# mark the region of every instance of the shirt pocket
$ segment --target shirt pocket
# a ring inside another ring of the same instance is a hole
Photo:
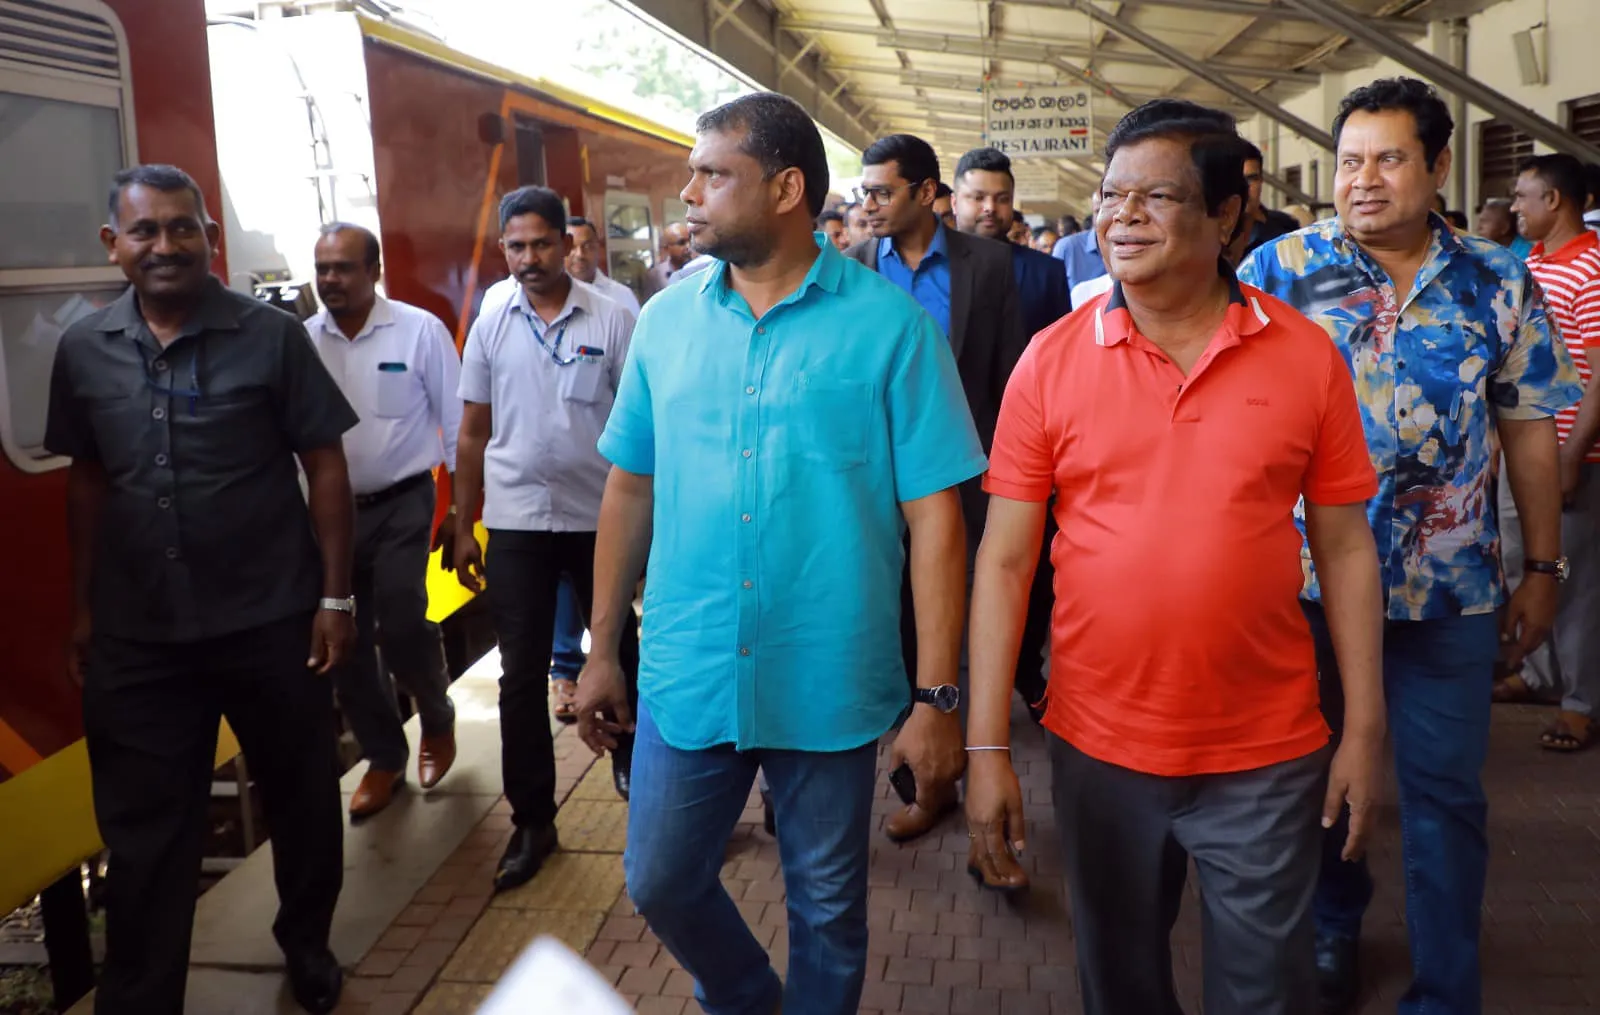
[[[593,404],[602,402],[605,391],[606,369],[604,360],[583,358],[568,366],[562,367],[560,389],[564,400],[582,404]]]
[[[806,460],[828,465],[840,470],[861,466],[867,462],[869,427],[872,409],[872,386],[866,382],[801,377],[797,379],[794,400],[796,419],[794,434],[798,452]]]
[[[414,373],[400,363],[381,363],[377,369],[375,400],[375,413],[379,418],[396,419],[410,415],[421,395],[420,384]]]

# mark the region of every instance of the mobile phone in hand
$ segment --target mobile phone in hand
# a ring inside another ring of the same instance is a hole
[[[909,805],[916,801],[916,784],[914,774],[908,763],[902,763],[899,767],[890,772],[888,778],[891,785],[904,804]]]

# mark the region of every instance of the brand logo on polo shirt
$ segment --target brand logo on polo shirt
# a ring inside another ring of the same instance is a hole
[[[1261,397],[1247,397],[1246,404],[1250,406],[1261,407],[1267,407],[1269,404],[1268,399]]]

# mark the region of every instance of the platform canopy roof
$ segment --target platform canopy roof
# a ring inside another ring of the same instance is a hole
[[[1159,96],[1176,96],[1227,109],[1242,118],[1273,109],[1326,74],[1375,63],[1381,50],[1332,26],[1312,8],[1327,7],[1326,0],[623,0],[628,5],[755,82],[798,98],[829,129],[859,149],[885,133],[907,132],[926,137],[951,166],[963,151],[983,143],[983,82],[1088,85],[1095,89],[1096,139],[1131,105]],[[1391,40],[1421,41],[1430,21],[1469,16],[1498,0],[1341,0],[1339,5]],[[1048,159],[1060,179],[1063,201],[1080,205],[1101,168],[1097,159]],[[1284,124],[1287,129],[1325,139],[1326,123]]]

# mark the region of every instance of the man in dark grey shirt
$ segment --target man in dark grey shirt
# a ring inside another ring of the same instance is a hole
[[[140,166],[117,174],[102,240],[132,285],[116,302],[70,327],[55,354],[46,448],[69,457],[68,514],[74,577],[72,672],[81,683],[97,820],[111,857],[107,904],[107,952],[95,1008],[103,1015],[181,1012],[218,723],[226,715],[252,765],[270,827],[281,909],[274,926],[297,1002],[311,1012],[329,1012],[337,1004],[342,977],[327,940],[342,877],[342,826],[329,669],[347,656],[354,634],[350,593],[352,498],[340,437],[358,421],[293,317],[223,288],[207,271],[220,235],[192,178],[172,166]],[[309,506],[298,482],[297,458],[308,480]]]

